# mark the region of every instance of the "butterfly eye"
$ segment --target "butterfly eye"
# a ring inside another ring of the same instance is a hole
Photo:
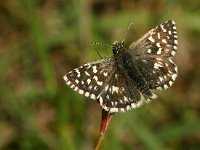
[[[123,51],[125,47],[125,46],[123,42],[116,42],[118,41],[114,42],[112,46],[113,54],[116,55],[120,53],[120,52],[124,52]]]

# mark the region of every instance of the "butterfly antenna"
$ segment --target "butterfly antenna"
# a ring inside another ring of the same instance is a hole
[[[95,49],[100,58],[102,59],[102,57],[97,49]]]
[[[110,47],[112,46],[107,44],[96,42],[91,42],[90,45],[100,45],[106,47],[106,50],[109,46]],[[102,57],[97,49],[95,49],[97,52],[100,58],[102,59]]]
[[[124,39],[123,37],[122,43],[123,43],[128,33],[128,32],[130,29],[133,23],[134,22],[131,22],[128,27],[124,35]]]
[[[102,43],[96,42],[90,42],[90,45],[101,45],[107,47],[111,46],[110,45]]]

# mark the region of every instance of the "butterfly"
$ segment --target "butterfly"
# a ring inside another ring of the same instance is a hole
[[[169,88],[174,82],[177,77],[178,73],[178,69],[176,64],[172,61],[172,57],[176,54],[177,50],[178,41],[177,40],[177,34],[175,22],[173,20],[169,20],[154,28],[149,31],[145,34],[139,39],[128,46],[123,42],[114,42],[112,45],[113,56],[106,58],[93,62],[85,64],[73,70],[68,73],[63,77],[67,85],[75,91],[82,95],[83,95],[97,101],[103,109],[112,113],[115,112],[122,112],[127,111],[140,106],[144,103],[156,98],[158,96],[153,92],[156,90],[160,90]]]

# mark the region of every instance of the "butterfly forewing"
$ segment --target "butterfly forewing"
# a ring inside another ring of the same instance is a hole
[[[177,37],[177,33],[175,23],[173,20],[168,20],[170,21],[167,21],[153,29],[152,29],[148,32],[141,38],[135,42],[132,43],[129,47],[129,48],[134,54],[141,55],[155,55],[161,57],[169,57],[174,56],[177,50],[177,43],[178,45]]]
[[[97,97],[100,93],[108,81],[110,77],[109,77],[112,72],[113,68],[113,62],[112,58],[108,58],[106,59],[105,59],[91,63],[86,64],[80,67],[75,69],[64,76],[64,79],[67,85],[71,88],[78,92],[80,94],[95,100],[97,99]]]
[[[138,67],[143,75],[145,79],[148,83],[150,89],[166,89],[172,85],[177,77],[178,71],[176,64],[171,60],[171,57],[174,56],[177,50],[177,33],[176,29],[175,22],[171,20],[169,20],[146,33],[144,36],[137,41],[130,45],[130,52],[134,54],[132,55],[136,55],[139,57],[136,57],[135,61]]]

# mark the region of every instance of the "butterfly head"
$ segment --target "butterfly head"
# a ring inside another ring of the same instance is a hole
[[[117,41],[113,43],[112,46],[113,54],[116,55],[122,52],[123,50],[124,52],[125,46],[124,42],[119,42]]]

